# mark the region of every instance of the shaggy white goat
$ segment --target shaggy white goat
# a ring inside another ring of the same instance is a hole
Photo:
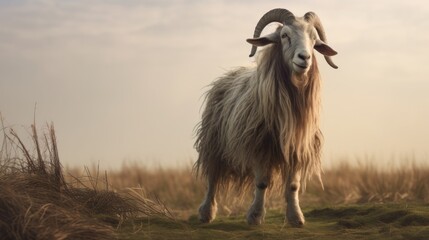
[[[326,44],[326,37],[321,23],[316,14],[310,12],[301,17],[296,17],[286,9],[273,9],[265,14],[259,21],[255,29],[254,38],[246,40],[253,45],[250,57],[255,54],[257,46],[265,46],[257,60],[257,68],[239,68],[227,73],[212,84],[212,88],[207,92],[205,109],[197,129],[197,139],[195,145],[199,155],[194,169],[208,179],[208,188],[205,199],[199,209],[200,222],[210,222],[215,218],[217,207],[215,196],[221,186],[234,182],[243,189],[254,181],[256,187],[254,200],[247,214],[248,224],[262,224],[265,213],[264,201],[267,187],[271,186],[274,173],[280,173],[285,184],[286,218],[292,226],[302,226],[305,221],[299,205],[298,190],[313,173],[320,177],[320,156],[323,137],[319,128],[320,82],[319,72],[313,49],[324,55],[327,63],[334,68],[338,68],[329,58],[337,53]],[[273,21],[282,23],[275,32],[263,37],[259,37],[264,27]]]

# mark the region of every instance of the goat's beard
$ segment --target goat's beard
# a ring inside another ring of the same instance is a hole
[[[290,79],[291,79],[292,83],[297,89],[301,89],[305,88],[308,84],[308,81],[307,72],[298,74],[294,72],[293,72]]]

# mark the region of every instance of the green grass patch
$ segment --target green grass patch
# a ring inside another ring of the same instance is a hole
[[[244,215],[232,217],[219,216],[213,223],[203,224],[199,223],[196,215],[191,216],[188,220],[179,220],[173,221],[166,219],[143,219],[125,224],[120,231],[120,238],[129,239],[250,239],[346,239],[429,239],[429,206],[415,204],[411,205],[403,204],[363,204],[361,205],[346,205],[330,207],[304,209],[307,223],[304,228],[293,228],[284,223],[284,216],[278,211],[268,211],[264,225],[258,226],[249,226],[246,222]]]

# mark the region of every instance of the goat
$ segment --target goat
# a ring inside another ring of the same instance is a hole
[[[263,222],[265,214],[264,202],[267,188],[272,186],[273,175],[279,173],[284,183],[286,207],[286,217],[291,226],[302,227],[305,221],[299,205],[298,189],[315,173],[320,179],[321,163],[321,150],[323,137],[319,127],[320,85],[320,76],[313,48],[325,56],[326,60],[331,67],[338,68],[332,61],[330,57],[338,53],[326,44],[326,36],[322,25],[316,13],[308,12],[302,17],[296,17],[287,9],[274,9],[264,14],[256,25],[253,38],[247,40],[252,46],[250,57],[254,55],[258,46],[266,46],[257,57],[257,68],[238,68],[227,73],[214,82],[205,99],[206,106],[201,121],[197,126],[195,147],[199,155],[194,167],[196,171],[207,179],[208,187],[205,198],[199,209],[199,218],[201,222],[208,223],[214,219],[217,211],[216,194],[220,187],[235,182],[242,189],[254,182],[256,188],[253,202],[247,213],[247,223],[258,225]],[[260,37],[262,30],[271,22],[283,23],[273,33]]]

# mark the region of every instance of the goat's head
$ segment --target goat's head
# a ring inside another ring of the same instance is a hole
[[[283,53],[283,58],[286,64],[293,73],[299,75],[304,74],[309,70],[312,63],[313,52],[313,48],[325,56],[325,58],[329,65],[334,68],[338,68],[332,61],[330,57],[338,53],[326,44],[326,36],[320,20],[315,13],[311,12],[306,13],[302,18],[295,17],[292,13],[285,9],[273,9],[265,14],[259,21],[255,29],[253,38],[246,41],[253,45],[250,56],[251,57],[254,55],[258,46],[264,46],[270,44],[281,44],[281,48]],[[260,35],[265,26],[272,22],[279,22],[283,24],[275,32],[262,37]]]

